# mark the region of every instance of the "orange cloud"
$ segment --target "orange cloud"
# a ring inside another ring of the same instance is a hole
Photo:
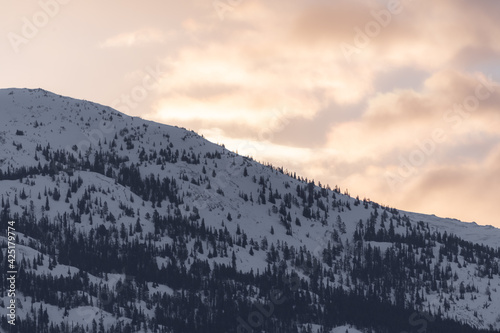
[[[100,43],[100,47],[104,48],[115,47],[128,47],[151,43],[161,43],[165,41],[167,37],[165,32],[155,29],[142,29],[133,32],[127,33],[122,33],[118,35],[108,38],[104,42]]]

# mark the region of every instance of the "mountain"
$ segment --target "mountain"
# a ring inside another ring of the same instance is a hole
[[[131,117],[103,105],[57,95],[41,89],[4,89],[0,91],[0,192],[1,200],[0,229],[2,286],[0,307],[9,315],[1,317],[1,332],[334,332],[500,332],[500,229],[398,210],[369,200],[351,197],[347,191],[326,186],[274,166],[261,164],[208,141],[192,131]],[[10,249],[15,249],[15,277],[7,281],[13,263]]]

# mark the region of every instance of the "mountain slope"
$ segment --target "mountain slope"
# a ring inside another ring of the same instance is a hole
[[[233,153],[187,130],[130,117],[108,107],[56,95],[40,89],[0,89],[0,194],[2,198],[2,232],[0,240],[6,246],[6,221],[15,221],[17,234],[18,290],[18,324],[41,331],[51,325],[62,331],[73,325],[80,331],[95,331],[198,332],[297,331],[324,330],[336,332],[347,322],[363,329],[373,328],[380,332],[408,330],[425,326],[434,331],[445,328],[498,330],[500,326],[499,268],[500,254],[500,229],[397,210],[348,196],[337,188],[331,189]],[[356,309],[375,306],[379,311],[355,314]],[[5,286],[2,290],[4,308],[9,301]]]

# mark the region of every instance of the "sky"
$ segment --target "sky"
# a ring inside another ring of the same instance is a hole
[[[337,186],[353,195],[393,207],[500,227],[500,63],[500,2],[496,0],[386,0],[272,0],[154,0],[136,1],[56,0],[22,1],[5,0],[0,15],[0,88],[42,88],[59,94],[109,105],[126,114],[193,130],[231,150],[286,169],[323,185]]]

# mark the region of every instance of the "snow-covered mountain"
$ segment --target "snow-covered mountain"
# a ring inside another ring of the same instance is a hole
[[[500,331],[500,229],[398,210],[363,199],[350,197],[346,191],[328,187],[269,165],[263,165],[210,142],[193,132],[128,116],[105,106],[61,96],[39,89],[2,89],[0,93],[0,146],[1,244],[7,250],[7,225],[13,220],[16,231],[16,329],[20,332],[205,332],[396,332],[426,329],[430,332],[461,331]],[[0,290],[5,313],[11,299],[6,282]],[[7,272],[8,256],[3,249],[1,272]],[[1,327],[6,332],[13,328],[4,315]]]

